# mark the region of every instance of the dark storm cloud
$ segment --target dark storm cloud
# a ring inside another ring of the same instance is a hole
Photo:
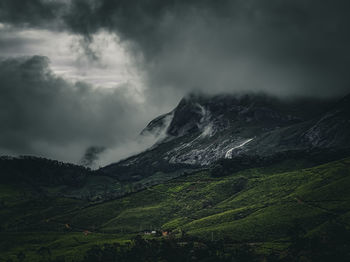
[[[0,3],[0,22],[20,26],[35,26],[46,27],[56,21],[62,13],[63,9],[67,3],[67,1],[61,1],[39,0],[2,0]]]
[[[123,88],[115,89],[96,89],[84,83],[73,84],[53,75],[48,66],[49,61],[46,57],[35,56],[27,58],[8,59],[0,62],[0,153],[14,153],[43,155],[71,161],[78,161],[84,153],[85,149],[91,146],[102,147],[111,147],[122,144],[128,139],[136,135],[135,130],[139,130],[145,124],[143,108],[128,96],[128,90]]]
[[[102,28],[115,32],[131,43],[135,51],[140,51],[144,57],[143,69],[148,73],[149,85],[153,87],[171,87],[186,91],[195,89],[208,92],[233,91],[265,91],[281,95],[339,95],[349,90],[349,81],[347,70],[350,66],[349,35],[349,17],[350,5],[348,1],[305,1],[297,0],[277,1],[240,0],[234,1],[113,1],[104,0],[100,1],[73,1],[64,19],[67,25],[73,32],[90,35]]]
[[[0,21],[16,24],[24,24],[35,26],[59,25],[64,29],[83,36],[83,45],[86,55],[95,60],[99,57],[89,48],[92,39],[92,35],[102,29],[116,34],[129,44],[129,49],[138,59],[135,64],[147,74],[151,97],[158,94],[173,92],[181,94],[194,90],[210,92],[265,91],[280,95],[337,95],[348,92],[349,82],[347,69],[350,65],[349,36],[349,19],[350,3],[344,0],[335,1],[275,0],[266,1],[254,0],[224,0],[220,1],[200,0],[185,1],[181,0],[137,0],[133,1],[125,0],[114,1],[110,0],[74,0],[68,1],[30,0],[2,0],[0,7]]]

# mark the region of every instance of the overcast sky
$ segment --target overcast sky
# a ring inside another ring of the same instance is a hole
[[[318,97],[340,96],[349,92],[350,45],[349,28],[350,1],[272,0],[267,1],[253,0],[210,1],[206,0],[179,1],[173,0],[118,0],[0,0],[0,154],[33,154],[78,163],[89,147],[107,148],[102,154],[101,165],[109,163],[139,151],[152,144],[152,139],[140,140],[135,139],[143,127],[157,115],[170,111],[186,93],[196,91],[210,93],[224,92],[229,93],[264,92],[283,97],[305,96]]]

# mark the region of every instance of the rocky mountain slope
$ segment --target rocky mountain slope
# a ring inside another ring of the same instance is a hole
[[[157,172],[162,172],[165,177],[175,171],[180,172],[193,169],[204,168],[223,158],[230,159],[243,155],[263,157],[292,150],[344,149],[349,147],[350,135],[350,123],[349,96],[339,100],[325,100],[305,99],[283,100],[265,95],[245,95],[241,96],[227,95],[208,96],[192,94],[182,99],[173,111],[158,117],[149,123],[147,127],[142,131],[141,135],[148,133],[157,134],[162,132],[167,135],[147,151],[101,169],[106,175],[116,177],[121,180],[141,180],[152,175]]]
[[[153,146],[144,152],[95,171],[73,165],[33,157],[9,158],[4,157],[0,159],[0,182],[29,184],[41,194],[62,196],[99,201],[110,199],[141,190],[146,187],[162,183],[171,179],[204,169],[209,169],[220,176],[226,173],[254,167],[269,165],[288,159],[306,159],[314,164],[320,164],[349,155],[350,149],[350,122],[349,95],[338,101],[326,101],[307,99],[285,101],[264,95],[252,95],[238,96],[228,95],[208,96],[192,94],[182,99],[174,110],[158,117],[149,123],[139,136],[150,134],[161,138]],[[56,187],[54,191],[47,192],[46,187]]]

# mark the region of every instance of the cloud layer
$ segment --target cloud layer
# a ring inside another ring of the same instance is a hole
[[[95,34],[102,30],[115,34],[128,44],[129,51],[134,54],[135,64],[148,78],[147,85],[163,95],[164,89],[179,95],[194,90],[210,92],[264,91],[284,96],[294,95],[323,96],[338,95],[348,92],[350,83],[347,70],[350,64],[350,38],[348,33],[350,4],[346,0],[332,1],[274,0],[270,1],[246,0],[221,1],[199,0],[186,1],[182,0],[119,1],[99,0],[34,0],[3,0],[0,5],[0,21],[18,26],[27,26],[65,30],[83,36],[87,55],[94,59],[96,54],[88,50]],[[158,95],[152,92],[151,96]]]
[[[185,92],[192,90],[211,92],[263,91],[285,96],[295,95],[322,96],[338,95],[348,92],[350,83],[347,70],[350,65],[349,36],[347,32],[350,22],[348,14],[350,7],[349,1],[307,1],[297,0],[277,1],[242,0],[228,1],[113,1],[104,0],[100,1],[72,1],[64,20],[67,27],[74,32],[88,36],[93,34],[102,28],[111,32],[116,32],[126,41],[130,42],[130,48],[143,55],[144,60],[140,67],[147,72],[150,87],[163,89],[169,87]]]
[[[1,153],[16,154],[16,153],[41,155],[76,162],[83,156],[85,150],[91,146],[104,147],[125,146],[130,139],[134,139],[137,135],[139,130],[147,123],[148,112],[144,110],[147,106],[135,100],[133,92],[130,87],[111,89],[94,88],[82,82],[71,83],[54,75],[49,68],[49,60],[45,57],[35,56],[26,58],[8,59],[0,62],[0,143]]]

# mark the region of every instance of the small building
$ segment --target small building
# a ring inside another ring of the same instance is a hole
[[[87,230],[84,230],[83,233],[86,237],[88,234],[91,234],[91,232]]]

